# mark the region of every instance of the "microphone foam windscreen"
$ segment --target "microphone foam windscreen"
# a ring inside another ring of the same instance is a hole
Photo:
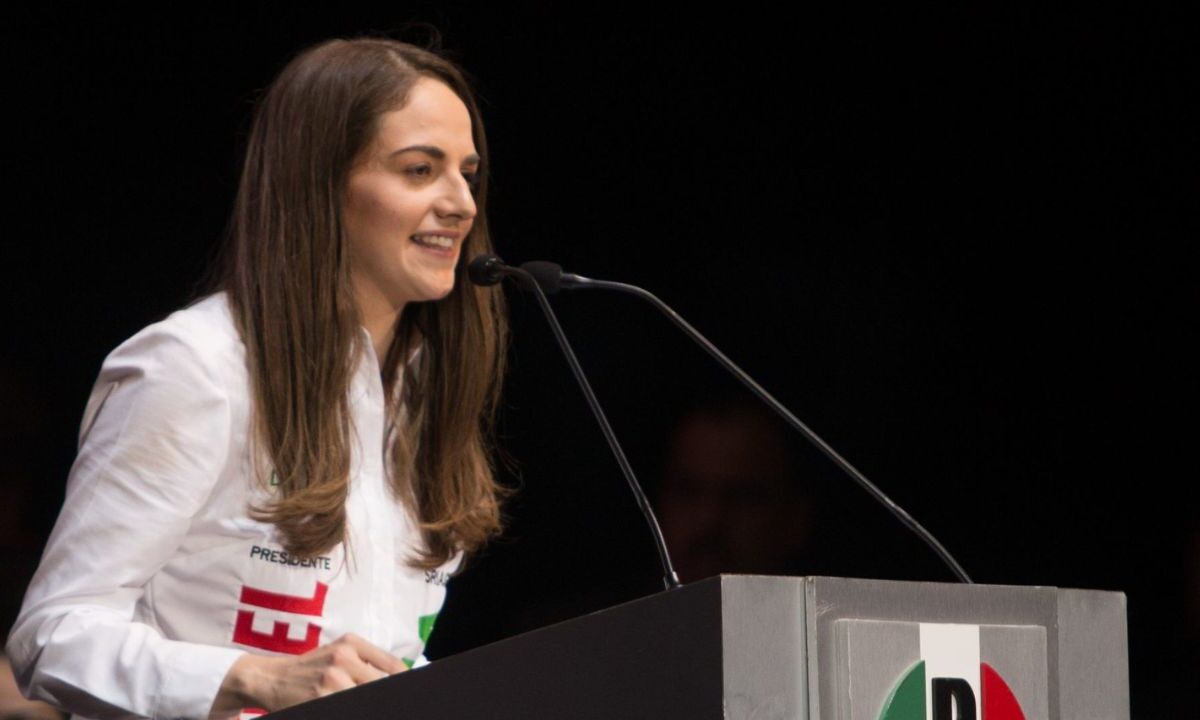
[[[500,280],[502,275],[499,269],[504,263],[498,256],[490,254],[482,254],[471,260],[468,266],[468,276],[472,283],[482,286],[489,286],[497,284]]]
[[[545,261],[530,261],[522,264],[521,268],[530,274],[547,295],[556,294],[561,289],[562,269],[558,264]]]

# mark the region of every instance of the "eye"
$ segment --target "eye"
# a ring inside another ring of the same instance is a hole
[[[480,181],[480,177],[478,173],[474,171],[463,172],[463,176],[467,183],[472,193],[477,192],[479,188]]]
[[[424,178],[430,176],[433,171],[432,166],[428,164],[420,164],[406,167],[404,173],[410,177],[419,178]]]

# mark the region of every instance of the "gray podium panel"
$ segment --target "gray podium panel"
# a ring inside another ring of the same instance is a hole
[[[845,579],[721,576],[478,648],[415,670],[271,715],[282,720],[328,718],[517,719],[685,718],[699,720],[951,720],[965,716],[981,720],[1128,719],[1129,711],[1125,599],[1120,593],[1045,588],[919,583]]]

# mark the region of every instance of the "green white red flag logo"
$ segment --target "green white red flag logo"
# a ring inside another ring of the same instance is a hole
[[[923,623],[920,627],[920,660],[904,672],[897,681],[882,706],[878,720],[1025,720],[1024,712],[1005,680],[988,664],[979,660],[979,626]]]

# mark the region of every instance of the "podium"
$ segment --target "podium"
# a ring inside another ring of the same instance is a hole
[[[721,576],[517,636],[434,662],[427,666],[269,715],[280,720],[310,720],[336,718],[407,720],[729,719],[744,720],[906,720],[1125,719],[1129,717],[1128,664],[1125,601],[1123,593],[1071,589],[905,582],[818,577]]]

